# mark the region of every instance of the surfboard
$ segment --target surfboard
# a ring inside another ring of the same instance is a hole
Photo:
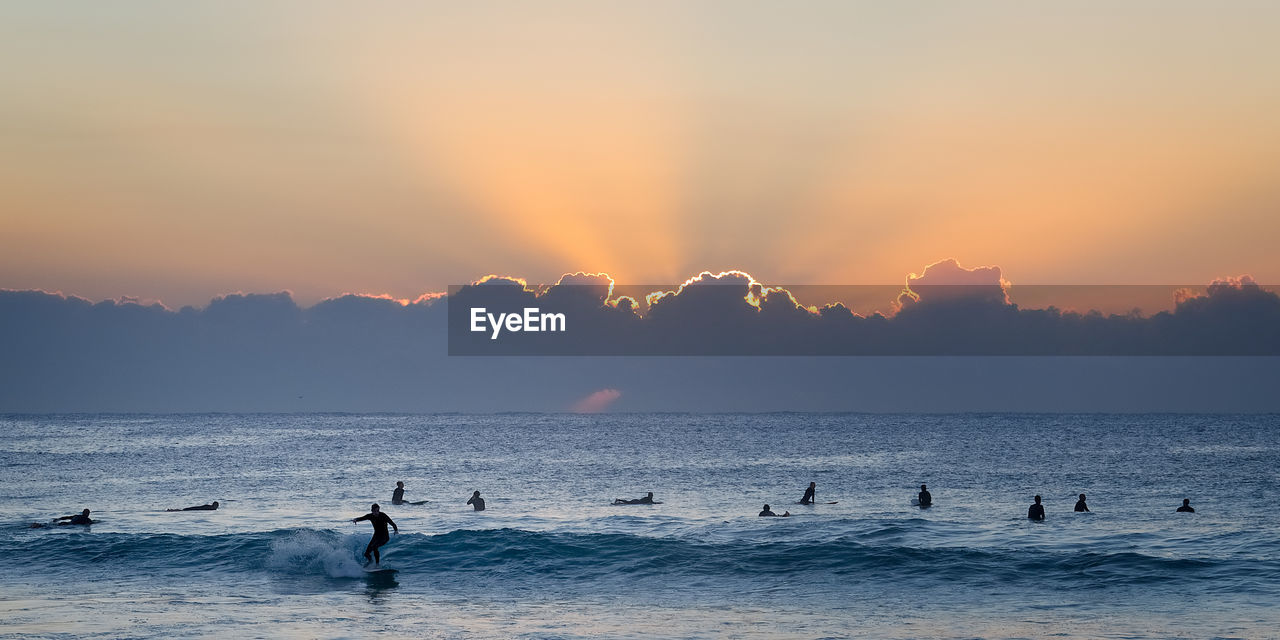
[[[824,504],[831,505],[838,504],[838,501],[829,501],[824,503],[814,502],[806,503],[798,501],[796,504],[801,504],[809,506],[820,504]]]
[[[390,576],[398,572],[398,569],[382,567],[364,567],[363,571],[371,576]]]

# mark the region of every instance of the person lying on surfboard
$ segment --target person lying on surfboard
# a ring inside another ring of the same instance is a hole
[[[653,492],[648,492],[646,496],[638,499],[625,499],[617,498],[610,504],[617,505],[649,504],[662,504],[659,502],[655,502],[653,498]]]
[[[390,537],[386,526],[390,525],[398,535],[398,527],[390,517],[380,511],[380,506],[375,503],[371,505],[371,512],[363,516],[352,519],[353,524],[366,520],[370,521],[374,529],[374,534],[363,553],[366,560],[366,566],[372,561],[375,565],[380,563],[380,556],[379,547],[387,543]]]
[[[780,515],[775,513],[770,509],[770,505],[764,503],[763,509],[758,515],[761,517],[789,517],[791,514],[787,511]]]
[[[89,525],[94,523],[95,521],[89,518],[90,510],[86,508],[79,514],[68,516],[59,517],[55,521],[59,526],[70,525]]]
[[[188,511],[218,510],[219,506],[219,501],[214,501],[210,504],[194,506],[178,509],[166,509],[167,512]]]

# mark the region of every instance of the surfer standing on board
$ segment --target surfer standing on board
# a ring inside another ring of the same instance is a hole
[[[380,563],[379,547],[387,543],[390,537],[387,528],[389,524],[398,535],[398,527],[391,518],[381,511],[379,505],[375,503],[371,507],[371,512],[363,516],[352,519],[353,524],[366,520],[370,521],[374,528],[374,534],[367,546],[364,555],[366,559],[366,566],[372,561],[375,565]]]

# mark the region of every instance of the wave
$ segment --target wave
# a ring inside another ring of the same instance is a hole
[[[475,576],[507,580],[593,580],[689,577],[846,576],[862,580],[953,582],[979,584],[1060,581],[1062,588],[1101,588],[1122,584],[1223,580],[1275,591],[1280,559],[1157,556],[1128,550],[1112,552],[1074,549],[1027,549],[907,546],[866,534],[814,541],[734,540],[720,542],[614,533],[571,533],[497,529],[493,530],[458,530],[436,535],[411,533],[395,536],[383,550],[383,562],[404,572],[427,573],[441,578]],[[32,535],[23,541],[5,540],[0,546],[5,555],[42,558],[42,570],[73,573],[97,570],[126,573],[207,572],[261,572],[279,576],[362,577],[361,554],[370,536],[311,529],[282,530],[219,535],[123,534]]]

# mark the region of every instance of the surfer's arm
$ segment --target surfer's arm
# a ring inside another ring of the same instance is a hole
[[[369,520],[371,514],[366,514],[366,515],[356,518],[352,519],[353,523],[366,520]]]
[[[398,527],[394,521],[389,517],[387,519],[388,522],[392,527],[396,534],[398,534]]]

